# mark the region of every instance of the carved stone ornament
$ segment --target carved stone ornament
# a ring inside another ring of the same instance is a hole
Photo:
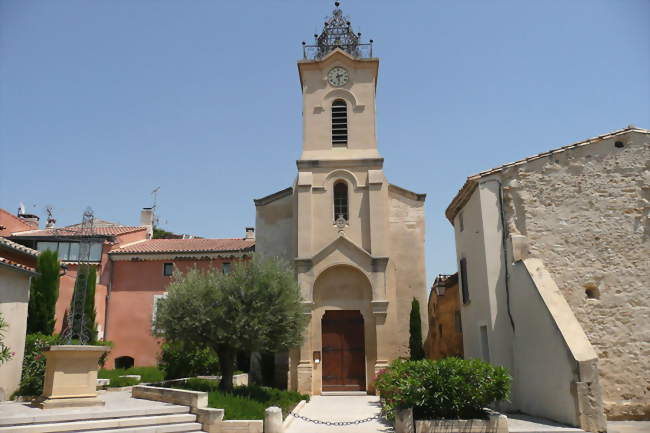
[[[345,218],[344,218],[342,214],[339,214],[338,218],[336,219],[335,223],[338,228],[342,230],[343,229],[347,226],[347,222]]]

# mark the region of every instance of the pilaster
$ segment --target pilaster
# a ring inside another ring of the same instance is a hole
[[[370,217],[370,238],[371,252],[373,256],[387,256],[387,207],[388,207],[387,196],[385,189],[386,181],[384,175],[383,170],[368,170],[369,215]]]

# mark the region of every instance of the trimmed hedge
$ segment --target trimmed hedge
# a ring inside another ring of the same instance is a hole
[[[132,367],[127,369],[116,369],[110,370],[102,369],[98,371],[98,378],[105,379],[110,379],[109,387],[118,387],[131,386],[140,383],[156,383],[162,381],[164,378],[164,372],[157,367]],[[140,375],[142,380],[138,381],[133,378],[124,378],[119,376],[125,376],[126,375]]]
[[[476,359],[464,360],[457,358],[448,358],[437,361],[427,360],[412,361],[397,360],[377,376],[376,389],[380,392],[383,414],[393,420],[396,410],[413,407],[415,419],[459,419],[486,418],[484,408],[498,401],[507,400],[510,395],[511,378],[506,369]]]
[[[244,386],[236,387],[230,392],[223,392],[218,389],[219,382],[193,378],[186,381],[171,384],[172,387],[205,392],[209,392],[209,407],[225,409],[225,420],[263,419],[265,409],[271,406],[276,406],[282,409],[283,417],[286,417],[301,400],[309,401],[309,396],[292,391],[286,391],[268,387],[258,386]]]

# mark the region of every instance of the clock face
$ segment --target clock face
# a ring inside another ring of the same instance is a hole
[[[349,73],[346,69],[337,66],[333,68],[329,71],[327,75],[328,81],[332,86],[339,87],[344,85],[348,82],[349,78]]]

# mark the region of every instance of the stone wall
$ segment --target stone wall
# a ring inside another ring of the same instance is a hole
[[[542,259],[598,353],[605,408],[609,419],[650,419],[650,270],[650,134],[632,131],[623,135],[552,154],[547,157],[505,170],[502,175],[507,223],[511,234],[520,234],[528,237],[530,257]]]

